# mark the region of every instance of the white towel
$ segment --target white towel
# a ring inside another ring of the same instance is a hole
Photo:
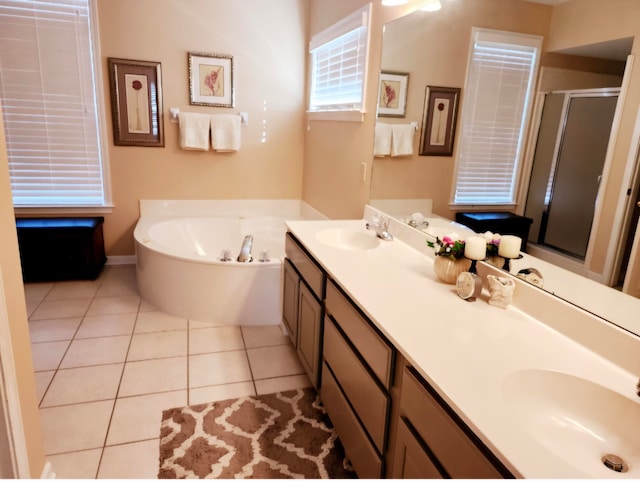
[[[180,148],[190,150],[200,150],[205,151],[209,150],[209,115],[205,114],[180,112],[178,115],[180,136]]]
[[[390,124],[376,123],[375,129],[374,140],[374,157],[382,157],[390,155],[391,151],[392,127]]]
[[[210,115],[211,131],[211,142],[214,150],[221,152],[231,152],[238,151],[241,146],[241,119],[239,115]]]
[[[410,124],[394,124],[392,127],[392,150],[391,155],[392,157],[413,155],[413,139],[415,131],[415,127]]]

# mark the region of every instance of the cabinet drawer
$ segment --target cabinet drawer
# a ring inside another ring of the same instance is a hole
[[[404,367],[401,392],[401,410],[409,422],[433,453],[450,477],[455,478],[477,479],[482,478],[503,478],[503,474],[491,463],[481,449],[471,439],[474,435],[462,429],[460,425],[453,419],[410,369]]]
[[[386,388],[390,388],[392,380],[393,358],[393,349],[374,329],[369,322],[359,312],[347,298],[342,294],[333,281],[328,281],[327,286],[326,299],[325,303],[326,309],[340,327],[381,382]]]
[[[335,428],[337,434],[345,449],[346,454],[360,479],[378,479],[382,477],[382,461],[368,439],[366,434],[353,413],[326,364],[322,365],[322,383],[320,391],[321,400]]]
[[[388,396],[377,383],[367,370],[329,318],[325,318],[324,329],[323,356],[325,361],[331,369],[340,386],[380,453],[383,453],[387,426],[389,402]]]
[[[286,233],[285,248],[286,255],[312,290],[319,300],[324,299],[324,273],[312,258],[306,254],[294,239],[290,233]]]

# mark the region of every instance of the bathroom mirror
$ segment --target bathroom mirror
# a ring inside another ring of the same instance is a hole
[[[549,22],[549,10],[527,6],[527,2],[519,2],[531,11],[504,12],[496,26],[490,18],[496,16],[496,1],[478,2],[474,0],[452,0],[443,2],[442,10],[436,13],[416,11],[384,26],[381,70],[410,72],[411,80],[404,119],[393,119],[392,123],[422,123],[424,100],[426,86],[464,87],[469,36],[460,34],[467,26],[480,25],[484,27],[534,34],[546,35]],[[401,213],[387,208],[394,203],[388,200],[410,198],[431,207],[431,212],[453,218],[448,206],[454,166],[454,157],[424,157],[415,152],[413,157],[374,157],[370,199],[371,205],[391,215],[410,215],[413,210],[409,209]],[[513,263],[511,272],[514,276],[521,268],[537,268],[545,278],[543,289],[625,329],[640,336],[640,323],[633,314],[640,313],[640,300],[525,253],[524,258]],[[541,65],[551,71],[564,64],[561,55],[544,53]],[[617,62],[631,51],[632,39],[626,38],[608,45],[623,48]],[[588,85],[588,87],[616,87],[615,80],[607,85]],[[453,86],[446,80],[452,78],[459,79]],[[415,45],[419,45],[419,55],[416,54]],[[585,49],[579,54],[587,55]],[[420,135],[420,127],[415,136]]]

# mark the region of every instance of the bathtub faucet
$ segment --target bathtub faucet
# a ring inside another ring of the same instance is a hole
[[[237,262],[249,262],[253,261],[253,258],[251,252],[253,239],[253,235],[247,235],[244,239],[240,252],[237,258]]]

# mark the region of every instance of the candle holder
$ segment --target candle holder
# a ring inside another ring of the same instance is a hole
[[[468,272],[475,274],[477,274],[477,260],[475,259],[466,258],[469,259],[470,259],[471,263],[470,268],[469,266]]]
[[[504,270],[508,272],[510,272],[510,261],[513,259],[520,259],[523,257],[521,253],[520,255],[516,256],[518,257],[510,258],[502,256],[504,259],[504,264],[502,268]]]

